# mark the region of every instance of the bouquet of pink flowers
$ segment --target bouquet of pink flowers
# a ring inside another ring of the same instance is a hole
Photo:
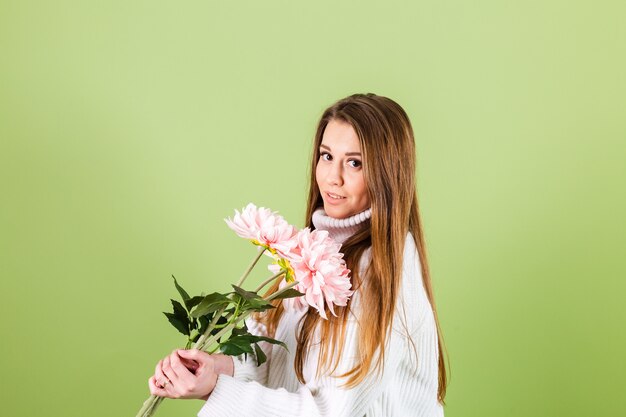
[[[311,230],[306,228],[299,231],[270,209],[257,207],[250,202],[241,212],[236,210],[233,219],[226,219],[226,223],[241,237],[249,240],[260,249],[230,293],[215,293],[191,297],[174,278],[174,284],[184,303],[172,299],[173,313],[165,313],[168,320],[176,329],[187,337],[186,349],[193,348],[213,353],[219,350],[226,355],[254,354],[258,366],[265,362],[266,356],[257,343],[263,341],[287,347],[283,342],[271,338],[250,334],[244,320],[255,312],[261,312],[274,307],[272,300],[284,300],[287,308],[297,305],[314,307],[325,320],[327,307],[334,316],[334,305],[345,306],[352,293],[349,275],[339,245],[331,239],[326,231]],[[253,291],[243,290],[242,285],[263,254],[270,256],[274,263],[268,267],[273,274]],[[164,398],[152,395],[144,403],[136,417],[152,417]],[[281,281],[276,291],[263,297],[258,294],[263,288],[279,279]]]

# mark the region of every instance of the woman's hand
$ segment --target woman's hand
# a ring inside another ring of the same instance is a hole
[[[186,398],[202,399],[206,400],[215,387],[219,373],[232,373],[232,358],[224,358],[220,355],[210,355],[204,351],[195,350],[176,350],[157,364],[154,375],[149,380],[150,393],[161,397],[179,399]],[[231,365],[231,372],[227,370],[228,360]]]

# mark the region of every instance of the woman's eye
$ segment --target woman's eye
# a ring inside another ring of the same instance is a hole
[[[361,161],[357,160],[351,160],[347,162],[349,163],[351,167],[356,168],[361,167]]]
[[[332,160],[332,156],[329,153],[325,152],[321,152],[320,154],[320,158],[323,160],[327,161]]]

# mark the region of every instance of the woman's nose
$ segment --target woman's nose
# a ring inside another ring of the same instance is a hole
[[[343,185],[343,180],[342,178],[341,165],[336,163],[330,166],[327,175],[327,183],[331,185],[336,185],[340,186]]]

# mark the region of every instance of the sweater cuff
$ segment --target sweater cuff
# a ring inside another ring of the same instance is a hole
[[[247,415],[248,408],[253,409],[254,405],[250,404],[251,398],[241,398],[246,397],[245,393],[247,384],[258,384],[254,382],[245,382],[223,374],[218,376],[216,384],[208,399],[198,413],[197,417],[210,417],[232,415]]]

